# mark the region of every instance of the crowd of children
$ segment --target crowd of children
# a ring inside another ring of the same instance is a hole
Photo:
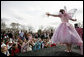
[[[33,34],[35,33],[30,33],[26,31],[27,32],[20,31],[22,32],[17,31],[13,32],[14,31],[7,31],[9,32],[3,31],[1,33],[1,53],[6,56],[16,56],[17,53],[21,53],[22,51],[22,53],[30,51],[34,51],[39,50],[43,48],[48,48],[49,47],[56,46],[56,44],[51,42],[50,39],[51,35],[50,37],[50,32],[49,34],[43,33],[39,35],[38,33]]]

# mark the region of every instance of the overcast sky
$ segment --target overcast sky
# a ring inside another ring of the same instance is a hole
[[[64,8],[64,6],[66,6],[68,11],[74,8],[78,9],[77,10],[77,11],[74,16],[73,18],[75,18],[78,20],[76,22],[70,21],[70,23],[75,24],[73,23],[81,22],[82,24],[83,18],[83,1],[1,1],[1,17],[4,21],[5,19],[6,24],[8,25],[13,22],[19,23],[26,26],[31,25],[35,28],[36,31],[41,25],[44,27],[51,26],[55,28],[58,27],[61,22],[60,18],[52,17],[48,17],[44,14],[47,12],[53,13],[54,14],[58,14],[59,10]]]

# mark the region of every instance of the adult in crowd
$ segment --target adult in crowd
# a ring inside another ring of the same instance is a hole
[[[22,41],[23,39],[24,41],[24,33],[21,29],[21,33],[20,31],[19,35]]]

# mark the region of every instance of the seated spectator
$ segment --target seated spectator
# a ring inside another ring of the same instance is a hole
[[[35,51],[36,49],[37,43],[37,39],[34,38],[31,42],[32,44],[32,50]]]
[[[50,38],[47,38],[47,41],[48,47],[51,47],[51,43]]]
[[[38,33],[35,33],[35,38],[38,38]]]
[[[17,44],[13,44],[11,52],[11,56],[16,56],[16,54],[20,52],[20,51]]]
[[[8,49],[10,54],[11,54],[11,51],[13,43],[12,41],[9,41]]]
[[[56,46],[56,43],[52,42],[51,43],[51,47]]]
[[[17,43],[18,45],[18,47],[21,53],[21,47],[23,43],[23,41],[19,38]]]
[[[48,46],[46,39],[44,39],[44,48],[47,48]]]
[[[27,35],[28,40],[32,40],[32,36],[29,32]]]
[[[41,48],[42,43],[43,43],[41,39],[39,37],[39,40],[37,42],[36,50],[40,50]]]
[[[29,44],[30,41],[27,42],[25,38],[24,41],[21,47],[21,52],[27,52],[32,50],[32,49]]]
[[[9,56],[10,55],[7,47],[5,44],[2,44],[1,47],[1,53],[3,53],[3,55]]]

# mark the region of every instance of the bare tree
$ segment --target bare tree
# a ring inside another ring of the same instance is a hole
[[[37,32],[39,33],[37,34],[41,34],[42,32],[42,30],[40,28]]]
[[[28,26],[28,31],[30,32],[34,30],[35,29],[31,26]]]
[[[16,23],[17,30],[18,29],[19,29],[20,24],[18,23]]]
[[[20,24],[21,30],[25,30],[26,25],[25,27],[25,25],[21,25]]]
[[[53,27],[49,26],[48,25],[45,29],[48,31],[50,31],[54,29]]]
[[[39,28],[40,29],[42,30],[43,28],[42,24]]]
[[[10,29],[13,31],[18,31],[18,28],[19,24],[18,23],[14,23],[14,22],[9,25],[13,28]]]
[[[4,30],[6,29],[6,25],[5,22],[1,22],[1,29],[5,29]]]
[[[15,28],[16,30],[16,23],[12,23],[10,24],[14,30]]]
[[[4,20],[2,18],[1,20],[1,29],[6,29],[6,25]]]

